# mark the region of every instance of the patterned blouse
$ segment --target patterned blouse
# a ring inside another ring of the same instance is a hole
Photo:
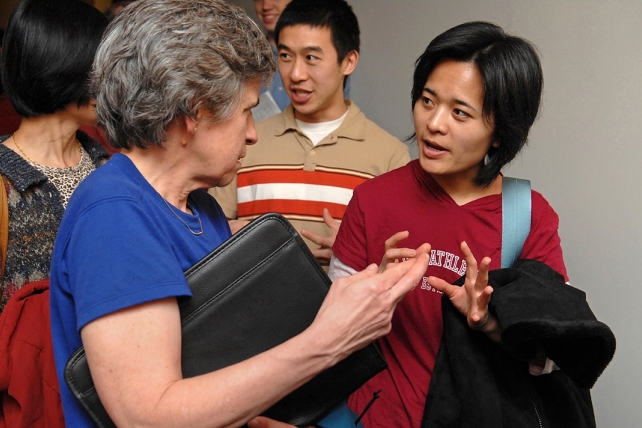
[[[4,176],[5,189],[0,189],[7,192],[9,208],[9,239],[4,277],[0,299],[0,313],[12,294],[26,284],[48,278],[55,237],[67,202],[75,186],[93,170],[107,161],[109,156],[104,148],[81,131],[77,131],[77,137],[82,147],[81,161],[76,167],[55,169],[32,164],[2,144],[10,135],[0,137],[0,171]]]

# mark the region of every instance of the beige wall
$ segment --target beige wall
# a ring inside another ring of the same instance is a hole
[[[506,173],[532,180],[533,187],[544,195],[560,215],[562,244],[572,285],[584,290],[596,316],[612,328],[618,340],[617,354],[592,391],[598,427],[638,428],[642,419],[639,390],[642,383],[642,288],[635,273],[642,248],[642,52],[642,2],[635,0],[457,0],[444,1],[412,0],[349,0],[358,15],[362,32],[362,56],[352,82],[352,97],[371,119],[401,139],[413,132],[409,96],[414,61],[434,36],[455,25],[469,20],[488,20],[499,24],[509,31],[527,38],[536,44],[541,55],[545,76],[545,95],[541,115],[532,132],[529,145]],[[253,0],[232,0],[237,4],[253,9]]]

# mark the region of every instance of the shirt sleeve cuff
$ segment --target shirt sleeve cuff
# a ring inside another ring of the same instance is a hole
[[[328,275],[333,282],[340,278],[352,275],[358,272],[357,271],[340,260],[334,255],[331,258]]]

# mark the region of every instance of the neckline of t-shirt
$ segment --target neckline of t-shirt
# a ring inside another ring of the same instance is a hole
[[[416,177],[420,184],[429,191],[433,193],[437,197],[451,204],[464,209],[478,208],[483,205],[494,204],[501,200],[502,194],[486,195],[461,205],[458,204],[437,182],[431,175],[422,169],[418,159],[411,163],[411,164]]]

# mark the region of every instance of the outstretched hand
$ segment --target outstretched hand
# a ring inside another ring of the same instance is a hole
[[[379,272],[383,272],[389,267],[398,263],[400,259],[407,259],[414,258],[419,254],[426,253],[430,253],[431,247],[429,244],[425,243],[416,249],[404,248],[397,248],[398,244],[409,236],[409,231],[402,231],[395,234],[386,240],[384,244],[385,250],[382,260],[379,266]]]
[[[392,266],[383,273],[379,273],[375,264],[370,265],[364,270],[353,275],[341,278],[333,283],[314,321],[309,329],[317,343],[322,343],[324,349],[338,361],[389,332],[394,311],[399,301],[418,284],[428,267],[429,259],[425,253],[415,258]]]
[[[323,217],[325,224],[331,229],[331,235],[327,237],[322,236],[306,230],[301,230],[301,235],[319,246],[317,249],[312,249],[312,253],[321,265],[329,265],[332,255],[332,247],[334,243],[341,223],[333,218],[330,214],[327,208],[323,208]]]
[[[489,257],[484,257],[478,267],[477,262],[466,242],[462,242],[461,246],[467,265],[464,285],[460,287],[451,284],[437,277],[431,276],[427,279],[431,286],[447,295],[453,304],[467,319],[468,324],[472,329],[483,332],[492,340],[498,343],[501,339],[501,328],[497,320],[488,310],[488,305],[493,289],[488,283],[488,273],[491,260]]]

